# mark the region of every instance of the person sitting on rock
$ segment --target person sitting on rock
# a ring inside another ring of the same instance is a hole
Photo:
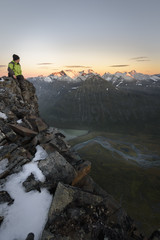
[[[8,76],[18,80],[21,90],[23,91],[25,90],[24,85],[24,76],[22,74],[21,66],[19,62],[20,62],[20,57],[18,55],[14,54],[13,55],[13,61],[11,61],[8,65]]]

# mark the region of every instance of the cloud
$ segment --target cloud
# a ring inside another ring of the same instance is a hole
[[[6,65],[0,65],[0,68],[6,67]]]
[[[150,59],[146,56],[142,56],[138,57],[135,57],[130,59],[130,60],[134,60],[139,62],[146,61],[150,61]]]
[[[92,68],[90,66],[76,65],[73,65],[69,66],[64,66],[67,68]]]
[[[138,59],[137,62],[143,62],[152,61],[150,59]]]
[[[116,67],[114,68],[119,67],[126,67],[131,65],[112,65],[108,67]]]
[[[37,65],[50,65],[54,63],[52,63],[37,63]]]

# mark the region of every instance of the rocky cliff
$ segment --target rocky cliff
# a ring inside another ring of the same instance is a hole
[[[65,136],[56,129],[47,125],[39,116],[37,98],[35,94],[35,89],[32,84],[26,80],[24,82],[24,89],[23,92],[18,82],[10,78],[4,77],[0,82],[0,182],[0,204],[5,203],[9,203],[9,208],[16,203],[10,191],[6,191],[4,187],[10,177],[24,171],[24,167],[33,162],[38,147],[43,149],[44,157],[41,156],[36,163],[40,172],[43,176],[43,180],[37,179],[31,165],[31,172],[27,173],[23,182],[18,182],[22,187],[24,192],[38,192],[40,197],[44,189],[51,194],[51,202],[44,228],[40,237],[35,237],[35,239],[49,240],[78,240],[83,239],[87,240],[101,239],[116,240],[124,239],[128,240],[137,239],[146,239],[143,235],[138,232],[133,221],[122,208],[119,203],[115,201],[113,197],[99,187],[88,174],[91,167],[91,163],[80,158],[75,152],[71,152],[70,147],[65,140]],[[0,217],[0,232],[5,220],[5,214]],[[158,230],[149,239],[160,239]],[[26,239],[34,239],[34,231],[31,230]],[[28,208],[35,208],[32,205]],[[2,240],[12,240],[7,238]],[[18,228],[16,237],[18,236]],[[15,239],[23,239],[19,237]]]

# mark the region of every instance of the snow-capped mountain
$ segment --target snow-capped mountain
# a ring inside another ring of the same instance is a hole
[[[121,88],[133,90],[152,92],[154,91],[155,93],[160,91],[160,75],[150,75],[139,73],[134,70],[133,70],[129,72],[117,72],[113,74],[109,73],[110,72],[105,73],[102,77],[104,80],[108,81],[114,86],[118,89]],[[88,70],[79,71],[69,70],[57,72],[54,72],[48,76],[40,76],[33,78],[31,78],[31,82],[32,81],[36,80],[50,83],[57,81],[69,83],[80,83],[93,76],[99,76],[101,75],[95,72],[91,69],[86,69]]]
[[[68,81],[72,81],[72,78],[68,75],[67,75],[63,70],[59,72],[55,72],[49,75],[48,77],[52,79],[51,80],[55,81],[54,80]]]
[[[156,81],[160,80],[160,77],[156,75],[150,75],[139,73],[138,73],[134,70],[133,70],[129,72],[117,72],[114,74],[106,73],[102,76],[105,80],[112,81],[113,81],[119,78],[123,78],[125,80],[129,80],[127,81],[132,80],[130,81],[135,80],[151,80],[149,79]]]
[[[85,81],[89,76],[100,75],[95,72],[91,69],[87,69],[89,70],[78,71],[70,70],[63,71],[63,70],[59,72],[54,72],[48,76],[41,76],[30,78],[30,79],[34,80],[38,80],[48,82],[54,82],[56,80],[68,82],[78,82]]]
[[[124,73],[118,72],[117,72],[114,74],[106,73],[101,77],[107,81],[110,81],[116,88],[120,89],[125,89],[137,91],[146,91],[152,93],[158,93],[160,90],[160,77],[157,75],[150,75],[139,73],[138,73],[134,70],[133,70],[129,72],[122,72]]]

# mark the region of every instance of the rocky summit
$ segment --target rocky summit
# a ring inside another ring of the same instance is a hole
[[[143,234],[139,233],[132,219],[114,198],[98,186],[88,174],[91,168],[91,163],[80,158],[76,152],[72,152],[69,145],[65,140],[65,136],[54,127],[49,127],[39,115],[38,107],[38,103],[33,84],[26,80],[22,89],[17,80],[7,77],[3,77],[0,81],[0,177],[0,204],[9,204],[8,208],[15,204],[15,200],[9,191],[4,190],[3,187],[11,176],[22,172],[24,167],[33,161],[38,146],[42,148],[45,154],[36,164],[44,180],[37,179],[34,170],[29,174],[25,176],[24,181],[20,182],[23,189],[26,193],[37,192],[39,197],[44,189],[51,194],[51,204],[40,237],[36,239],[49,240],[84,240],[102,240],[130,240],[135,239],[139,240],[146,239]],[[35,239],[35,234],[32,229],[26,234],[25,239]],[[160,233],[158,230],[153,233],[149,239],[160,239]],[[5,219],[5,214],[0,217],[0,231]],[[17,228],[16,237],[21,229]],[[16,238],[6,239],[2,237],[3,240],[11,240]],[[35,208],[31,204],[30,208]],[[15,239],[23,239],[18,237]]]

